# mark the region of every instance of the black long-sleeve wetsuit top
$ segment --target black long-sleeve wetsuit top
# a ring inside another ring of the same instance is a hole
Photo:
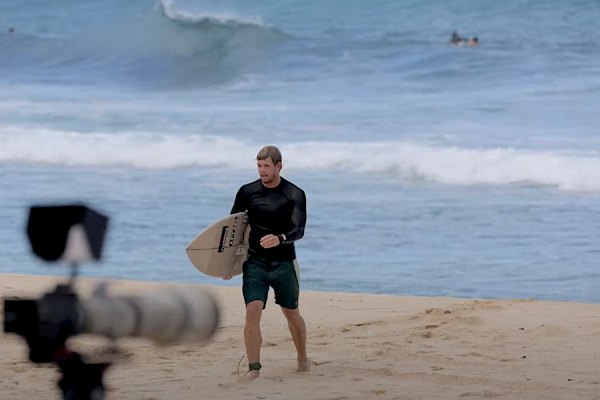
[[[306,199],[304,191],[282,177],[280,183],[276,188],[268,188],[263,185],[260,179],[242,186],[238,191],[231,213],[247,211],[251,229],[249,240],[249,246],[252,253],[273,261],[291,261],[296,258],[294,241],[303,238],[306,221]],[[275,247],[267,249],[260,246],[260,239],[267,234],[284,234],[286,238],[283,243]]]

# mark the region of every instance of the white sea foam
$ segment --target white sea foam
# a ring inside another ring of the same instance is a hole
[[[231,139],[197,135],[175,136],[132,133],[128,134],[61,132],[39,130],[25,134],[7,131],[0,135],[0,162],[43,163],[58,165],[83,166],[117,166],[157,169],[193,166],[215,167],[230,164],[233,155],[248,151],[247,158],[252,159],[252,151],[242,143]]]
[[[521,184],[551,186],[562,190],[600,192],[600,155],[596,153],[521,150],[508,148],[483,149],[433,146],[401,141],[389,141],[372,143],[323,141],[319,142],[296,142],[283,144],[286,168],[310,171],[332,170],[362,174],[380,174],[401,180],[421,180],[453,185],[500,185]],[[261,144],[207,135],[169,135],[128,133],[70,133],[42,130],[27,133],[1,130],[0,163],[43,163],[52,165],[129,167],[155,169],[194,167],[239,169],[252,167],[255,154]]]

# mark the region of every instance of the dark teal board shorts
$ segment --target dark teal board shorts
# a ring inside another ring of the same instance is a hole
[[[297,263],[295,261],[270,261],[264,258],[253,255],[250,255],[243,265],[243,292],[244,300],[246,305],[252,301],[259,300],[263,302],[265,308],[267,303],[268,293],[270,287],[274,288],[275,298],[275,302],[283,308],[292,309],[298,308],[299,290],[299,282],[296,269]]]

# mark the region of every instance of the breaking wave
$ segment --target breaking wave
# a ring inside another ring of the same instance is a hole
[[[532,185],[547,186],[569,191],[600,192],[600,154],[581,152],[562,152],[547,150],[524,150],[509,148],[484,149],[434,146],[402,141],[386,141],[370,143],[352,142],[315,141],[284,143],[286,168],[310,171],[334,170],[344,173],[367,174],[382,174],[389,178],[405,181],[426,181],[451,185]],[[25,133],[4,130],[0,137],[3,144],[0,148],[0,162],[4,163],[107,167],[162,169],[193,167],[242,169],[252,167],[256,149],[260,144],[230,138],[205,135],[170,135],[127,133],[116,135],[112,133],[72,133],[42,130]]]

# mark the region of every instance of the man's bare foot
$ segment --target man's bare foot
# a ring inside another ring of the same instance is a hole
[[[260,371],[258,370],[250,370],[244,374],[240,379],[241,382],[246,382],[244,383],[250,382],[256,379],[260,376]]]
[[[305,360],[298,360],[298,367],[297,372],[306,372],[310,371],[310,361],[307,359],[303,359]]]

